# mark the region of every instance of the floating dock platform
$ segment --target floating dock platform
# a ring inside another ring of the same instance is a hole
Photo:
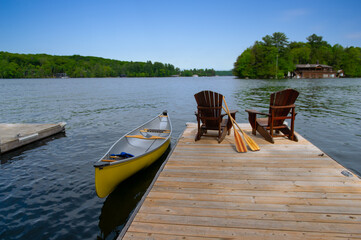
[[[300,135],[298,143],[277,137],[274,144],[268,143],[258,135],[253,137],[249,124],[240,125],[260,146],[261,150],[257,152],[236,153],[233,134],[229,136],[219,145],[215,139],[204,137],[195,143],[196,124],[188,124],[173,151],[166,161],[121,233],[118,239],[260,239],[361,239],[361,180]]]
[[[42,139],[60,132],[64,131],[66,123],[62,122],[55,124],[6,124],[0,123],[0,154],[17,148],[36,141]]]

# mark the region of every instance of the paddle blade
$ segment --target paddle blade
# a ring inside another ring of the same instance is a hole
[[[243,131],[244,138],[247,144],[253,152],[254,151],[259,151],[260,149],[260,148],[256,142],[249,136],[245,133]]]
[[[247,152],[247,148],[244,141],[243,140],[239,133],[239,132],[234,129],[235,142],[236,146],[236,150],[239,152],[244,153],[242,152]]]

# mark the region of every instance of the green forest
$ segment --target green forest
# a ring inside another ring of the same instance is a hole
[[[233,76],[232,71],[233,70],[225,70],[223,71],[216,71],[216,75],[221,76]]]
[[[108,59],[98,57],[82,56],[77,55],[69,56],[56,56],[44,54],[20,54],[4,52],[0,52],[0,78],[49,78],[62,77],[66,76],[72,78],[128,77],[155,77],[184,76],[191,76],[195,75],[202,76],[215,76],[215,71],[212,69],[199,69],[181,70],[175,67],[171,64],[165,64],[158,62],[151,63],[151,61],[143,62],[131,62]]]
[[[320,36],[314,34],[306,38],[307,42],[289,42],[287,36],[283,33],[279,32],[275,32],[272,36],[268,35],[262,38],[262,41],[256,41],[253,46],[249,47],[239,56],[234,64],[233,74],[240,78],[264,79],[277,78],[285,78],[289,72],[295,71],[295,64],[315,64],[317,63],[332,66],[334,70],[343,70],[346,77],[361,77],[361,47],[344,47],[338,44],[331,45]]]

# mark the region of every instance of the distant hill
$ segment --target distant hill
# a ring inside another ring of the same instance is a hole
[[[196,74],[199,76],[214,76],[216,72],[212,69],[205,69],[181,70],[175,67],[171,64],[156,62],[152,63],[151,61],[143,62],[133,62],[108,59],[98,57],[74,55],[72,56],[58,56],[43,54],[21,54],[4,52],[0,52],[0,78],[44,78],[67,77],[75,78],[128,77],[167,77],[176,75],[181,76],[192,76]]]

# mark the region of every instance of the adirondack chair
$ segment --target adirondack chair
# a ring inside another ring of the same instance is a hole
[[[295,111],[295,102],[299,94],[299,92],[293,89],[285,89],[285,90],[277,92],[271,94],[270,98],[270,102],[269,113],[262,113],[255,110],[251,110],[247,109],[246,111],[249,115],[249,121],[252,127],[252,132],[255,136],[257,130],[268,142],[274,143],[274,137],[287,137],[294,141],[298,141],[297,137],[294,133],[294,123],[296,114]],[[291,120],[291,129],[285,123],[286,118]],[[268,117],[266,118],[257,118],[257,115],[263,115]],[[278,133],[281,131],[283,134]]]
[[[209,91],[202,91],[194,95],[195,99],[197,103],[197,110],[195,113],[197,119],[198,129],[197,136],[196,134],[195,141],[200,140],[201,136],[206,135],[208,130],[214,130],[218,131],[217,139],[219,143],[223,141],[227,133],[230,134],[230,130],[232,127],[232,122],[228,119],[222,119],[226,114],[222,114],[222,107],[223,95],[215,92]],[[230,111],[232,117],[235,119],[235,115],[237,111]]]

